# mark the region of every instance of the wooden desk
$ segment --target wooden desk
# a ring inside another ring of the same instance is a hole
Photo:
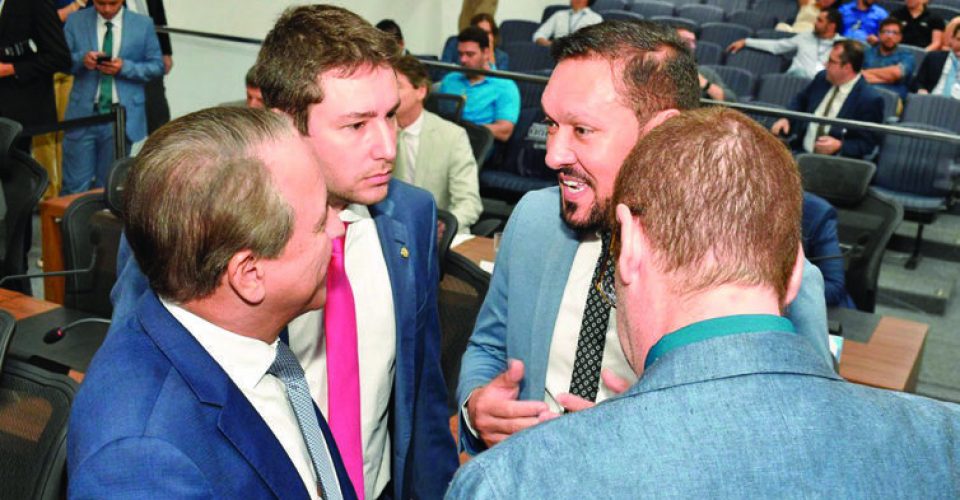
[[[17,321],[21,320],[49,311],[60,308],[60,305],[48,302],[10,290],[0,288],[0,308],[12,314]]]
[[[43,272],[63,271],[64,267],[62,236],[59,223],[71,203],[78,198],[91,193],[102,193],[104,189],[100,188],[86,192],[42,200],[39,205],[41,232],[43,268]],[[44,277],[44,296],[47,301],[63,305],[65,292],[65,277]]]
[[[851,340],[845,340],[842,351],[839,370],[842,377],[853,382],[880,388],[909,392],[915,392],[924,342],[929,326],[925,324],[890,316],[880,317],[857,311],[829,311],[830,315],[869,317],[879,320],[868,341],[864,343]],[[479,265],[480,260],[494,261],[493,239],[479,237],[467,241],[451,249],[468,258]]]

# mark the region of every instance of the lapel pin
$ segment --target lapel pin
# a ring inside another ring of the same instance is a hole
[[[401,257],[405,259],[408,258],[410,253],[409,252],[407,248],[408,247],[402,246],[400,250],[400,253]]]

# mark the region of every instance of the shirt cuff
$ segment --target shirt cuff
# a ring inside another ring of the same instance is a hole
[[[479,440],[480,438],[477,432],[473,426],[471,421],[469,415],[467,408],[468,403],[473,394],[473,390],[464,401],[460,408],[461,418],[465,425],[465,429],[475,440]]]

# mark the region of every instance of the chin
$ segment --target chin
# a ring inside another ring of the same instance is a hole
[[[588,210],[581,205],[574,204],[561,200],[561,211],[562,217],[567,226],[576,231],[590,231],[595,230],[603,225],[603,211],[596,208]]]

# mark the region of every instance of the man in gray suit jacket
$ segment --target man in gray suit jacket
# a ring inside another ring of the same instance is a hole
[[[800,238],[801,181],[788,149],[752,120],[735,111],[717,107],[680,113],[642,138],[619,171],[607,223],[615,230],[610,250],[616,263],[616,285],[596,284],[616,309],[620,342],[633,371],[644,376],[623,395],[572,416],[557,419],[517,435],[468,463],[454,479],[449,498],[577,498],[581,497],[778,498],[830,496],[840,498],[948,498],[960,492],[960,407],[923,398],[843,382],[780,313],[799,291],[803,262]]]
[[[615,177],[638,138],[684,109],[699,107],[698,77],[693,57],[672,28],[649,22],[610,21],[584,28],[553,43],[554,60],[559,61],[541,98],[548,127],[546,163],[558,173],[559,186],[529,193],[516,206],[504,233],[490,286],[463,359],[458,384],[458,399],[462,406],[461,444],[469,453],[477,453],[516,432],[562,412],[582,409],[622,391],[636,379],[617,340],[617,331],[610,310],[595,293],[594,274],[614,267],[601,265],[607,259],[603,238],[610,233],[604,224]],[[819,271],[808,262],[800,294],[790,307],[789,316],[799,333],[820,351],[825,365],[830,365],[823,284]]]
[[[438,209],[447,210],[455,215],[461,232],[469,233],[469,227],[477,221],[482,211],[478,182],[478,168],[467,134],[463,128],[424,109],[423,103],[429,91],[430,83],[429,75],[423,64],[413,56],[406,55],[400,58],[394,67],[397,72],[400,100],[397,116],[399,128],[396,157],[393,176],[427,190],[435,197]]]

